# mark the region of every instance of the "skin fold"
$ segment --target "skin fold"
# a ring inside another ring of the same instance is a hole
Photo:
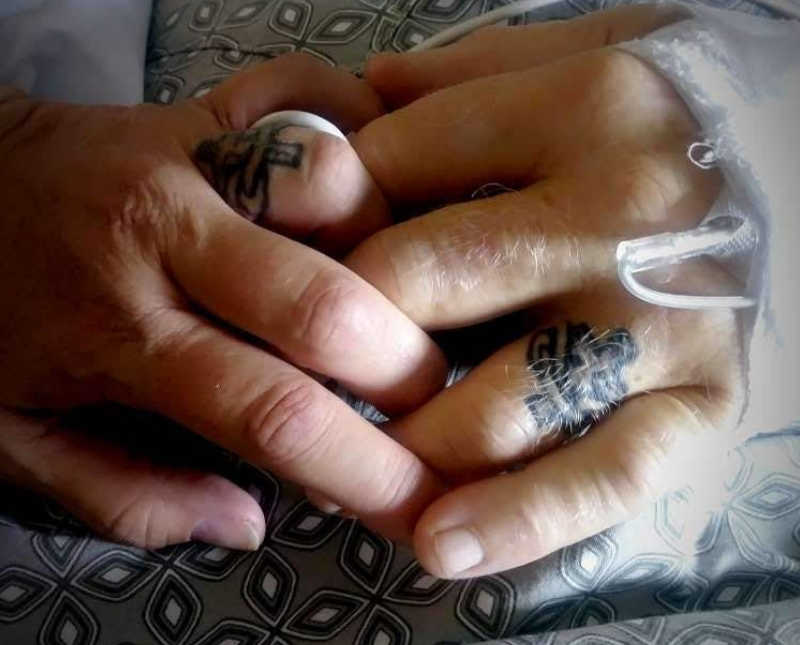
[[[255,549],[265,531],[262,509],[247,493],[220,477],[196,470],[148,463],[100,436],[63,426],[59,413],[81,406],[114,403],[159,413],[260,466],[344,500],[373,528],[400,539],[408,537],[421,510],[441,490],[438,479],[417,457],[367,423],[320,384],[316,374],[335,379],[390,413],[413,409],[442,386],[446,365],[435,343],[373,287],[327,255],[249,221],[226,204],[197,167],[222,162],[210,178],[224,194],[220,179],[250,168],[245,160],[262,155],[269,180],[240,183],[257,215],[301,236],[315,236],[332,247],[385,224],[388,212],[368,174],[347,142],[292,128],[262,140],[242,132],[263,114],[291,105],[328,114],[346,129],[356,128],[380,114],[381,102],[363,82],[305,57],[287,56],[240,74],[201,99],[167,107],[87,107],[38,102],[10,90],[0,104],[0,174],[4,182],[4,213],[0,223],[0,395],[0,478],[51,495],[104,536],[152,549],[193,538],[235,548]],[[325,206],[348,194],[347,213]],[[315,212],[316,221],[301,223],[307,212]],[[338,174],[341,189],[326,179]]]
[[[614,253],[619,240],[696,227],[714,201],[722,182],[716,171],[700,169],[686,160],[687,146],[703,137],[681,100],[650,66],[611,46],[681,17],[652,7],[627,7],[566,22],[481,30],[450,46],[425,53],[380,55],[370,60],[365,77],[395,111],[368,124],[353,138],[354,146],[390,202],[406,208],[443,203],[423,215],[378,232],[354,250],[345,261],[427,330],[453,330],[528,308],[534,323],[522,338],[498,349],[464,378],[415,411],[389,423],[391,434],[444,476],[450,490],[427,508],[415,529],[414,544],[421,563],[435,575],[456,578],[487,574],[527,563],[627,519],[664,492],[685,483],[698,467],[742,439],[734,432],[745,398],[736,315],[728,310],[688,311],[663,309],[633,299],[617,281]],[[740,288],[722,267],[707,259],[648,278],[664,290],[686,293],[734,292]],[[470,200],[479,186],[497,183],[511,190]]]
[[[362,81],[301,56],[284,56],[237,75],[202,99],[169,107],[93,108],[40,103],[8,91],[0,97],[0,176],[8,178],[6,214],[0,223],[0,353],[0,477],[52,496],[105,536],[151,548],[195,538],[233,548],[257,548],[266,530],[260,507],[243,491],[213,474],[138,461],[110,441],[61,426],[61,411],[108,402],[158,412],[261,467],[300,483],[325,510],[344,509],[388,537],[411,540],[423,566],[438,577],[471,577],[518,566],[623,521],[733,443],[745,389],[736,316],[727,310],[685,311],[656,308],[632,298],[617,282],[614,250],[620,240],[695,227],[720,192],[720,175],[687,162],[686,148],[703,137],[682,101],[654,69],[612,46],[682,17],[677,11],[636,5],[572,21],[482,30],[438,51],[371,58]],[[501,343],[459,382],[443,390],[447,365],[427,332],[446,332],[501,318],[511,312],[529,312],[531,322],[513,341]],[[651,278],[670,291],[707,293],[739,288],[723,268],[704,260]],[[261,115],[287,107],[317,112],[351,133],[350,144],[303,128],[248,130]],[[319,382],[331,379],[384,411],[392,419],[381,431],[364,421]],[[391,225],[408,210],[422,215]],[[498,183],[509,190],[479,190]]]

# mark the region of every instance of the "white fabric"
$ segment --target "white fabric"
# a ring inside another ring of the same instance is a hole
[[[143,94],[145,52],[151,5],[151,0],[0,0],[0,84],[13,85],[37,97],[81,103],[110,103],[129,104],[141,102]]]
[[[742,431],[748,433],[778,430],[800,419],[800,216],[800,22],[768,20],[734,12],[686,6],[693,17],[657,31],[642,39],[623,44],[624,49],[650,62],[670,79],[703,129],[703,135],[714,145],[727,186],[709,217],[728,215],[746,218],[749,224],[737,250],[752,251],[747,292],[758,297],[758,308],[741,314],[749,388],[747,406],[742,422]]]

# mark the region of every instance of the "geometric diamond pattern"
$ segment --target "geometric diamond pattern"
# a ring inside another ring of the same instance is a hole
[[[343,519],[337,516],[324,513],[305,500],[296,505],[279,523],[274,530],[271,537],[274,542],[297,549],[308,550],[313,550],[317,549],[334,536],[343,523]]]
[[[303,604],[288,620],[283,630],[288,635],[310,640],[324,640],[331,639],[348,626],[350,622],[364,610],[368,603],[366,599],[336,590],[323,589],[318,591]]]
[[[310,44],[341,44],[352,42],[367,30],[376,18],[375,14],[367,11],[345,10],[332,13],[313,30],[307,39]]]
[[[230,13],[222,23],[222,27],[241,27],[255,23],[263,14],[265,10],[271,3],[269,0],[263,0],[242,5]]]
[[[56,587],[55,583],[35,572],[19,567],[11,566],[0,571],[0,622],[14,622],[23,618],[46,600]]]
[[[780,577],[772,581],[768,594],[768,602],[780,602],[795,598],[800,597],[800,579],[792,579]]]
[[[613,572],[600,586],[600,592],[605,593],[615,593],[632,590],[647,585],[651,585],[666,578],[673,576],[679,567],[679,561],[668,556],[654,555],[640,555],[627,562]]]
[[[39,645],[95,645],[99,634],[100,627],[92,613],[87,610],[75,597],[68,592],[64,591],[58,597],[44,621],[39,634]]]
[[[700,623],[681,632],[679,637],[673,642],[678,642],[682,645],[755,645],[762,642],[760,635],[753,633],[747,633],[740,627],[734,628],[723,625],[708,623]]]
[[[607,536],[603,534],[598,534],[563,550],[561,556],[562,575],[575,588],[584,591],[590,591],[595,588],[611,567],[616,555],[617,548],[615,543]]]
[[[375,605],[366,619],[355,641],[355,645],[410,645],[412,641],[412,631],[408,624],[397,615],[389,612],[379,605]]]
[[[800,480],[776,473],[765,478],[752,489],[745,492],[735,500],[734,506],[741,511],[759,519],[770,520],[795,512],[800,508]]]
[[[269,636],[269,632],[256,625],[236,620],[223,620],[214,627],[204,636],[195,642],[194,645],[262,645]]]
[[[588,596],[574,614],[570,624],[570,628],[607,624],[615,621],[616,617],[616,612],[613,605],[596,597]]]
[[[182,579],[171,571],[166,571],[158,583],[156,588],[150,597],[145,610],[145,622],[156,637],[165,645],[180,645],[188,639],[198,622],[202,611],[202,603],[195,590]]]
[[[231,550],[202,543],[194,543],[188,550],[183,552],[175,561],[175,566],[201,578],[209,580],[222,580],[231,574],[242,561],[247,557],[246,553]]]
[[[381,586],[392,562],[394,551],[394,543],[366,529],[360,522],[352,521],[348,532],[339,553],[339,564],[346,573],[369,593],[376,593]]]
[[[37,533],[32,539],[32,545],[34,550],[43,562],[62,577],[68,573],[88,543],[89,537],[74,537],[70,535]]]
[[[158,572],[160,565],[152,559],[121,549],[114,549],[104,554],[99,558],[91,562],[74,576],[71,582],[72,586],[99,599],[114,602],[119,602],[128,599],[149,582]]]
[[[717,542],[722,523],[721,514],[713,513],[703,518],[702,523],[698,528],[697,510],[694,497],[690,492],[684,489],[664,496],[656,503],[656,521],[655,528],[659,535],[675,550],[682,554],[689,556],[696,556],[710,551]]]
[[[395,604],[416,606],[429,606],[438,602],[456,585],[455,581],[436,578],[427,573],[416,561],[412,561],[397,577],[389,586],[383,597],[387,601]]]
[[[249,606],[263,621],[272,626],[277,625],[282,619],[294,598],[297,576],[293,568],[282,556],[272,549],[264,547],[260,552],[256,561],[247,573],[242,588],[242,595]]]
[[[726,576],[709,591],[703,602],[703,609],[711,610],[730,609],[749,606],[752,602],[762,584],[767,581],[768,577],[761,574],[741,573],[734,573]]]
[[[469,580],[463,588],[458,598],[456,606],[456,615],[472,632],[484,639],[498,638],[504,635],[508,626],[515,604],[515,591],[512,585],[498,575]]]
[[[616,628],[624,632],[635,639],[635,642],[641,643],[647,645],[661,642],[662,635],[667,621],[662,617],[649,617],[640,619],[621,622],[616,624]]]
[[[664,607],[672,612],[681,613],[690,611],[697,608],[705,591],[709,585],[708,581],[703,577],[693,572],[685,571],[678,578],[659,590],[654,595],[655,599]]]

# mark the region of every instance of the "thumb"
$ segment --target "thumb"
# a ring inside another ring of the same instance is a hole
[[[234,549],[255,550],[263,539],[265,527],[263,514],[257,502],[244,491],[220,476],[194,471],[166,468],[131,458],[118,448],[72,430],[59,428],[53,421],[25,417],[0,409],[0,478],[50,496],[96,531],[114,540],[149,549],[156,549],[172,544],[196,540]]]

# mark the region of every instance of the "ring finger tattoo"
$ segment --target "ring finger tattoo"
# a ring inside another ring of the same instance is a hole
[[[529,342],[526,359],[530,380],[530,390],[524,400],[538,430],[550,430],[565,439],[573,439],[585,433],[593,423],[604,416],[628,394],[626,367],[633,363],[639,354],[637,345],[630,331],[621,327],[601,332],[595,330],[587,323],[565,322],[534,333]]]
[[[303,162],[304,148],[303,143],[282,141],[279,136],[284,127],[272,129],[255,129],[225,134],[215,139],[203,141],[197,148],[195,158],[200,169],[215,189],[231,207],[249,220],[256,222],[266,217],[269,207],[270,168],[277,166],[298,169]]]

